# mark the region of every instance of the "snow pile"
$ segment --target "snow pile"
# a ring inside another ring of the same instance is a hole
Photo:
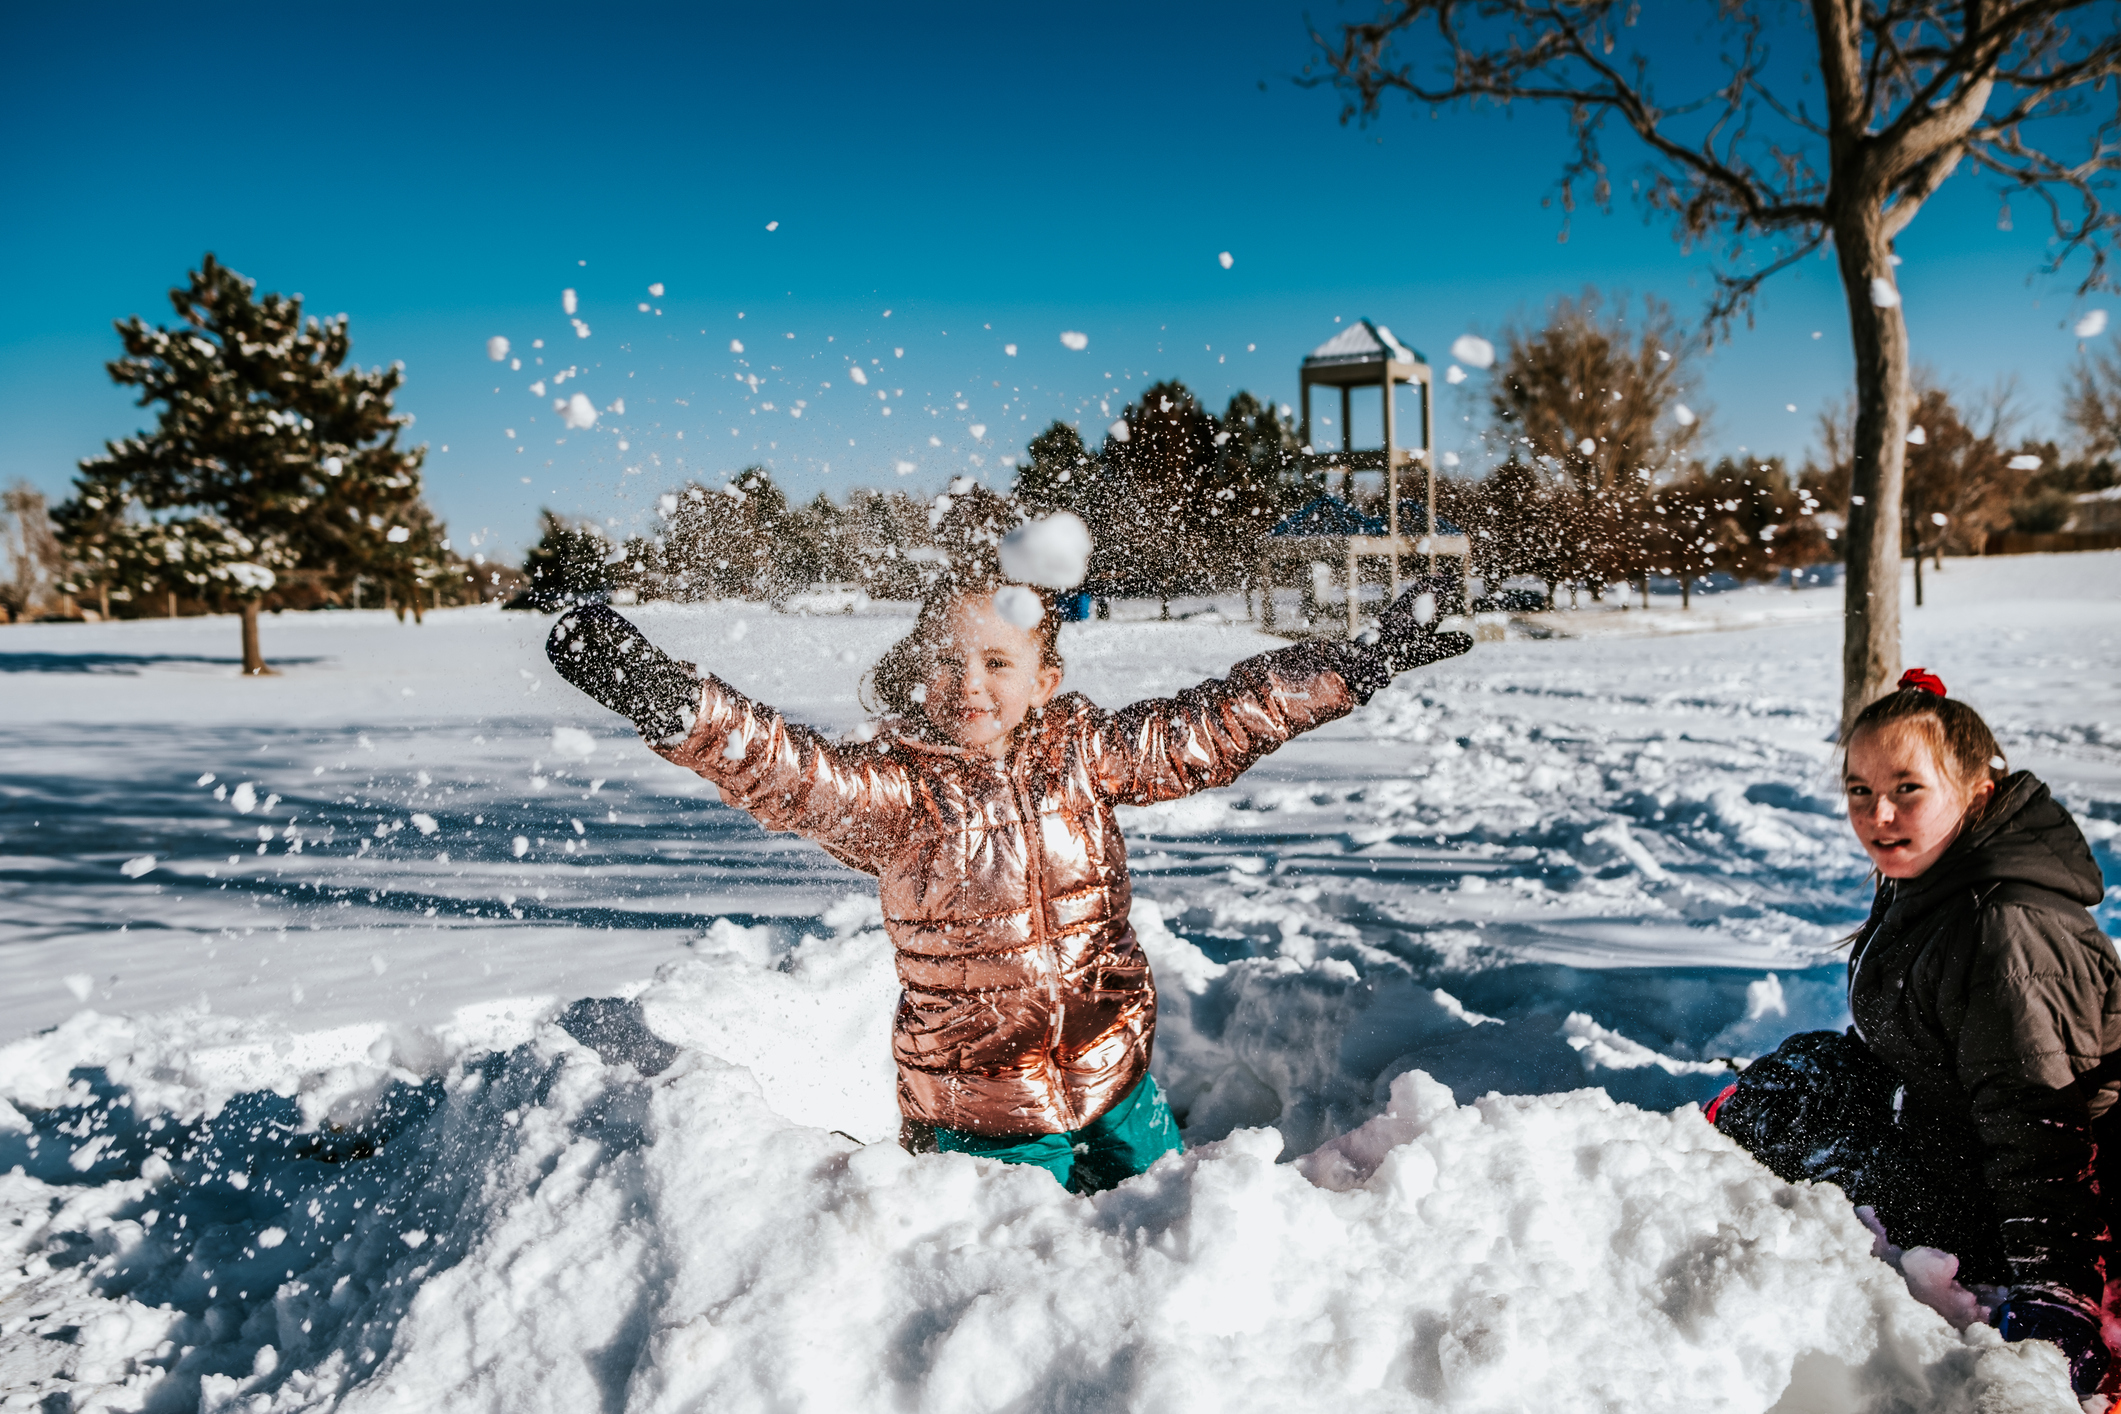
[[[1871,1253],[1872,1237],[1833,1189],[1784,1186],[1685,1109],[1646,1114],[1593,1091],[1457,1103],[1420,1070],[1396,1078],[1385,1112],[1291,1166],[1274,1129],[1240,1129],[1093,1200],[1069,1196],[1041,1171],[897,1148],[882,1037],[891,978],[883,935],[850,908],[839,935],[779,948],[764,931],[726,923],[637,997],[579,1004],[499,1050],[469,1035],[388,1038],[333,1060],[322,1040],[225,1032],[218,1062],[189,1062],[178,1029],[153,1030],[89,1015],[0,1053],[17,1105],[0,1111],[0,1202],[23,1223],[2,1229],[43,1329],[41,1379],[90,1409],[817,1410],[1514,1408],[1763,1409],[2069,1409],[2061,1358],[2044,1346],[2005,1347],[1986,1326],[1958,1336]]]

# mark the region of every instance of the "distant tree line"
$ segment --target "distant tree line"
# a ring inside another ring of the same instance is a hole
[[[1182,382],[1156,383],[1122,411],[1093,453],[1076,426],[1057,420],[1034,438],[1006,495],[960,478],[945,495],[928,498],[860,489],[840,504],[823,495],[794,506],[764,468],[749,468],[718,487],[693,481],[661,496],[654,530],[621,537],[592,521],[570,522],[552,511],[542,512],[540,540],[525,559],[526,588],[516,605],[547,610],[581,597],[629,590],[642,597],[681,600],[741,598],[778,602],[816,585],[845,585],[880,599],[911,599],[955,552],[949,538],[983,517],[995,537],[1024,518],[1071,510],[1090,526],[1095,546],[1087,588],[1096,595],[1170,596],[1247,586],[1256,572],[1260,538],[1282,516],[1320,489],[1303,474],[1296,429],[1286,414],[1240,391],[1219,418],[1205,410]]]
[[[1469,534],[1473,572],[1492,584],[1523,578],[1543,583],[1549,603],[1563,586],[1602,595],[1614,583],[1647,587],[1652,576],[1678,581],[1683,595],[1711,576],[1753,582],[1843,558],[1849,510],[1854,405],[1831,410],[1820,421],[1821,455],[1793,472],[1781,457],[1724,457],[1709,465],[1691,454],[1704,420],[1681,401],[1693,353],[1661,305],[1646,301],[1638,318],[1592,294],[1560,301],[1542,327],[1508,331],[1490,389],[1490,438],[1501,463],[1481,479],[1449,479],[1438,488],[1441,513]],[[1903,555],[1980,554],[1999,530],[2059,530],[2069,521],[2072,494],[2115,484],[2112,454],[2121,447],[2121,357],[2104,354],[2079,367],[2067,412],[2078,453],[2014,436],[2010,398],[1998,394],[1970,413],[1930,377],[1919,377],[1908,443],[1901,525]]]

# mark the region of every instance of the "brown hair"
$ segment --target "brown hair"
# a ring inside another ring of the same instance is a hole
[[[936,579],[924,593],[914,629],[884,653],[867,675],[864,703],[870,710],[886,712],[926,728],[929,724],[915,689],[923,688],[933,673],[936,651],[947,634],[949,617],[960,599],[970,596],[990,596],[1010,582],[982,568],[966,573],[949,572]],[[1042,609],[1041,618],[1029,631],[1039,648],[1041,666],[1064,668],[1058,645],[1059,621],[1054,594],[1034,587]]]
[[[1901,723],[1924,736],[1936,760],[1955,774],[1962,789],[1971,792],[1983,778],[1999,786],[2008,774],[2008,764],[1992,732],[1978,712],[1965,703],[1918,686],[1902,686],[1870,703],[1855,719],[1843,739],[1843,767],[1846,772],[1847,746],[1862,731]]]

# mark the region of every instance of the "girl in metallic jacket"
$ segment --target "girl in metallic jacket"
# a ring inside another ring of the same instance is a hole
[[[869,742],[835,742],[660,651],[606,606],[576,608],[555,625],[547,650],[562,676],[635,721],[658,754],[703,776],[768,828],[804,833],[851,867],[875,876],[903,990],[892,1038],[906,1142],[1041,1164],[1082,1192],[1112,1185],[1180,1146],[1168,1109],[1149,1074],[1157,1003],[1149,967],[1129,923],[1130,879],[1114,806],[1157,802],[1224,785],[1292,737],[1349,713],[1402,669],[1467,651],[1469,638],[1429,631],[1434,604],[1411,593],[1388,611],[1376,643],[1308,642],[1240,662],[1226,678],[1110,712],[1061,686],[1053,606],[1025,587],[955,580],[929,594],[913,632],[879,661],[872,681],[892,716]]]

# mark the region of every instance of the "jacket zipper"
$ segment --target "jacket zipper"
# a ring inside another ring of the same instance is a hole
[[[1042,952],[1047,949],[1043,896],[1043,843],[1039,830],[1040,820],[1027,785],[1012,768],[1009,772],[1024,830],[1031,923],[1034,941]],[[1059,957],[1055,951],[1049,958],[1049,1004],[1051,1018],[1049,1032],[1049,1059],[1055,1078],[1055,1099],[1071,1133],[1077,1127],[1073,1108],[1061,1079],[1060,1054],[1064,1008],[1059,981]]]

